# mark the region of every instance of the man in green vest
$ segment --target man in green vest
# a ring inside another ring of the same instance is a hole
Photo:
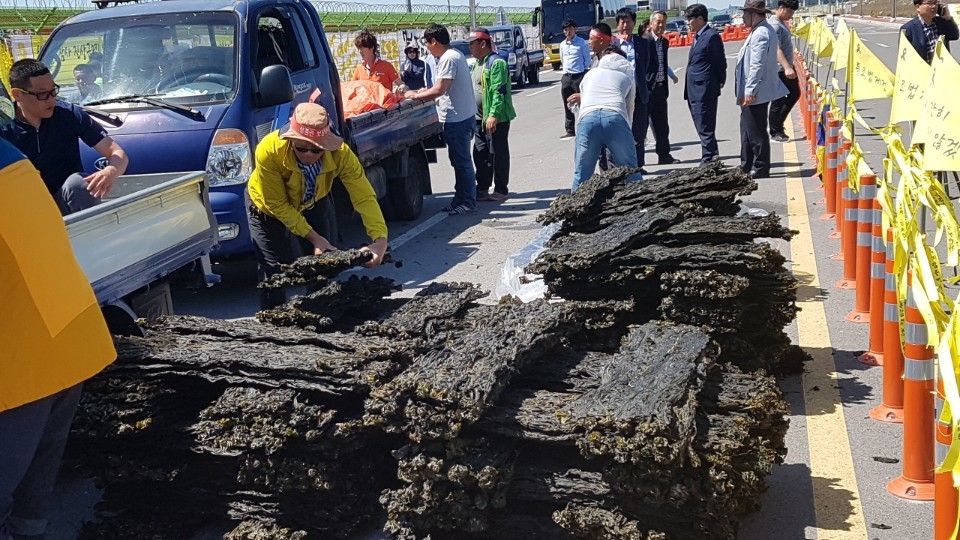
[[[473,157],[476,168],[477,201],[504,201],[508,194],[510,159],[508,138],[510,123],[516,116],[512,102],[510,73],[506,60],[495,52],[491,36],[486,28],[479,27],[471,31],[467,39],[472,56],[477,60],[471,72],[477,104],[478,116],[478,128],[474,140]],[[495,191],[489,192],[492,184]]]

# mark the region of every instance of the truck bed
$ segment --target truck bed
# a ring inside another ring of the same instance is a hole
[[[121,176],[111,195],[115,197],[93,208],[69,215],[64,218],[75,255],[91,283],[100,304],[116,301],[210,252],[217,244],[217,225],[210,207],[205,172],[199,171],[188,173],[171,173]]]
[[[372,111],[351,117],[347,121],[351,136],[350,143],[363,166],[369,166],[397,152],[440,134],[442,130],[435,104],[418,100],[406,100],[390,108]]]

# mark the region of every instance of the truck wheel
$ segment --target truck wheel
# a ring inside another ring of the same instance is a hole
[[[555,71],[560,70],[561,68],[561,63],[559,62],[553,62],[551,65],[552,69]]]
[[[534,65],[529,68],[529,82],[532,84],[539,84],[539,75],[540,65]]]
[[[408,175],[404,178],[395,178],[389,185],[389,194],[391,210],[390,214],[393,219],[404,221],[416,220],[422,214],[423,198],[422,178],[429,176],[429,169],[425,158],[421,153],[411,152],[408,164]]]
[[[516,81],[515,88],[524,88],[527,78],[527,71],[525,67],[518,67],[518,76]]]

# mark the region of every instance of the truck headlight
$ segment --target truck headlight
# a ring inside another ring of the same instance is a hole
[[[248,139],[243,131],[234,129],[223,129],[216,132],[208,154],[206,169],[208,182],[212,186],[224,186],[241,184],[247,181],[252,171],[253,166],[252,153]]]
[[[517,56],[515,53],[511,52],[508,56],[508,64],[513,65],[517,63]]]

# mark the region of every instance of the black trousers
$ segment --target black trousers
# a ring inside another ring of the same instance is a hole
[[[770,139],[767,129],[767,120],[769,101],[765,103],[741,107],[740,125],[741,139],[741,167],[745,172],[758,171],[769,171],[770,165]]]
[[[784,134],[784,122],[794,106],[798,102],[800,95],[800,83],[797,77],[789,80],[781,70],[779,77],[789,91],[788,95],[773,101],[770,105],[769,116],[769,135]]]
[[[567,107],[567,99],[569,96],[580,92],[580,84],[585,72],[574,74],[566,73],[562,75],[561,82],[561,93],[565,117],[565,131],[568,133],[575,133],[575,116],[571,110]]]
[[[486,132],[484,122],[478,120],[478,128],[474,136],[473,157],[476,170],[477,193],[488,193],[492,184],[494,187],[494,191],[504,195],[508,194],[508,190],[510,167],[510,152],[508,139],[510,125],[510,121],[498,123],[495,131],[491,135]]]
[[[636,148],[637,162],[637,166],[641,168],[645,166],[645,141],[649,123],[648,104],[643,102],[639,99],[635,99],[631,128]]]
[[[313,253],[313,246],[305,239],[295,235],[279,220],[259,210],[246,195],[246,202],[249,226],[258,265],[258,276],[261,281],[280,272],[282,264],[290,264],[299,257]],[[304,211],[303,215],[314,230],[333,244],[338,240],[334,236],[336,229],[336,214],[332,198],[328,195],[315,203],[313,207]],[[283,304],[286,300],[286,292],[282,289],[260,289],[260,310],[269,309]]]
[[[701,165],[719,157],[718,144],[716,138],[717,97],[712,97],[705,100],[694,100],[688,101],[688,106],[691,112],[694,124],[701,141],[702,152]]]
[[[660,161],[663,161],[671,158],[670,149],[668,111],[668,96],[666,82],[655,86],[650,95],[648,106],[650,127],[651,126],[656,143],[656,153]]]

